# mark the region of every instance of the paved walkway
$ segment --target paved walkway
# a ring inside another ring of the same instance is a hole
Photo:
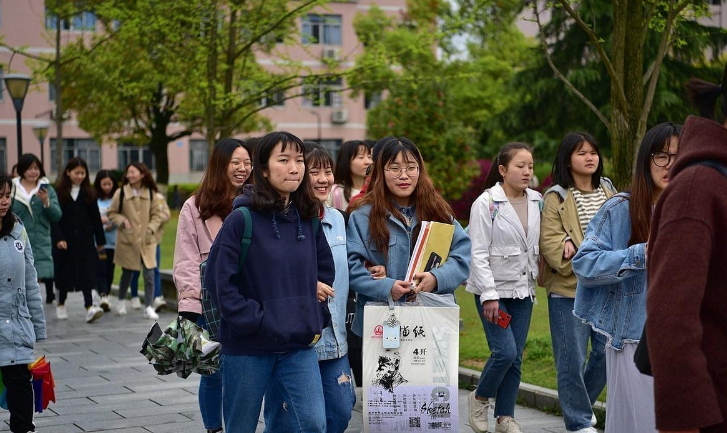
[[[71,293],[67,302],[69,321],[58,321],[55,317],[55,307],[46,305],[48,340],[36,345],[36,355],[45,355],[51,364],[56,383],[57,402],[36,417],[37,432],[53,433],[111,431],[119,433],[205,432],[198,407],[197,395],[199,376],[193,375],[184,380],[175,376],[158,376],[139,352],[143,339],[153,323],[142,318],[141,310],[130,310],[127,316],[117,316],[111,311],[92,324],[85,324],[81,293]],[[532,409],[517,407],[516,413],[525,433],[565,433],[562,419]],[[459,432],[471,432],[467,419],[467,391],[459,390],[460,416]],[[359,387],[359,400],[347,432],[361,432],[362,412]],[[8,412],[0,409],[0,431],[8,431]],[[166,311],[161,313],[160,322],[163,327],[175,318],[174,312]],[[257,431],[262,432],[264,428],[262,422]]]

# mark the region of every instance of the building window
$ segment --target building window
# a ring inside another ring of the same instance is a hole
[[[90,172],[97,172],[101,167],[101,147],[92,139],[63,139],[63,165],[65,166],[70,159],[74,157],[78,157],[86,161]],[[50,140],[51,168],[54,172],[57,165],[56,158],[56,138]]]
[[[84,11],[68,19],[61,20],[61,30],[86,30],[95,31],[96,27],[96,17],[94,12],[90,11]],[[50,29],[55,30],[57,27],[57,16],[51,12],[50,12],[46,6],[45,15],[45,23],[46,29]]]
[[[343,139],[323,139],[319,142],[331,155],[334,161],[336,161],[340,148],[343,143]],[[305,141],[318,142],[318,139],[308,139]]]
[[[310,84],[303,85],[303,105],[307,107],[340,107],[343,105],[342,96],[342,79],[340,78],[325,79],[318,83]]]
[[[9,174],[9,171],[7,165],[7,151],[6,138],[2,137],[4,138],[0,138],[0,172],[5,172]]]
[[[365,109],[373,109],[380,105],[382,101],[382,92],[365,92],[365,96],[364,101]]]
[[[51,83],[49,81],[48,86],[48,97],[49,101],[55,101],[56,99],[56,91],[55,86]]]
[[[140,146],[126,143],[118,144],[117,156],[118,154],[118,162],[117,166],[119,170],[125,170],[128,165],[133,162],[142,162],[151,170],[155,170],[155,159],[148,146]]]
[[[341,15],[325,15],[309,14],[302,18],[302,43],[307,44],[338,45],[342,45],[342,19]]]
[[[272,92],[262,98],[261,97],[260,106],[265,107],[270,107],[281,106],[281,107],[285,105],[285,91],[278,91],[276,92]]]
[[[197,139],[195,140],[189,140],[190,158],[190,171],[200,172],[205,170],[207,166],[209,157],[209,148],[206,140],[201,140]]]

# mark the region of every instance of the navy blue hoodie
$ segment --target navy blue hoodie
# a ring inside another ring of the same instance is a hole
[[[206,284],[221,313],[219,333],[223,354],[236,355],[258,355],[312,348],[323,330],[331,322],[327,304],[318,302],[316,292],[317,281],[333,286],[336,268],[322,228],[314,235],[312,220],[302,220],[293,204],[287,213],[261,213],[251,210],[252,224],[252,239],[246,260],[239,275],[237,270],[245,221],[243,214],[235,210],[227,217],[211,248],[205,275]],[[248,209],[252,200],[247,194],[234,199],[233,210],[245,205]]]

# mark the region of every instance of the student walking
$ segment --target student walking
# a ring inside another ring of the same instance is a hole
[[[356,399],[351,370],[347,354],[346,310],[349,286],[346,245],[346,226],[342,211],[324,205],[334,181],[333,172],[333,160],[326,150],[318,144],[306,142],[305,160],[308,174],[315,196],[321,203],[319,216],[321,225],[331,250],[335,266],[335,277],[333,288],[319,281],[317,290],[318,300],[327,304],[331,314],[331,324],[323,330],[321,338],[315,346],[318,357],[318,364],[324,392],[327,433],[343,433],[348,426]],[[284,409],[288,404],[277,391],[277,387],[269,387],[265,397],[265,417],[266,433],[286,433],[292,431],[289,412]]]
[[[600,209],[593,218],[585,234],[585,238],[572,261],[572,267],[578,279],[574,311],[577,318],[589,324],[593,330],[606,335],[607,402],[606,433],[639,432],[655,432],[653,379],[639,372],[634,363],[634,353],[643,332],[646,316],[646,289],[647,245],[654,205],[669,182],[669,173],[677,151],[682,126],[663,122],[647,132],[637,152],[633,179],[629,191],[613,195]]]
[[[573,315],[577,279],[571,265],[571,260],[583,241],[588,224],[603,203],[617,192],[610,180],[602,176],[603,164],[598,145],[593,137],[586,133],[575,132],[565,135],[556,154],[551,176],[554,184],[545,194],[543,212],[541,218],[540,253],[545,260],[543,280],[548,296],[550,330],[556,367],[559,398],[567,432],[594,433],[595,417],[591,408],[606,385],[605,343],[606,338]],[[586,364],[589,341],[591,350]]]
[[[45,284],[46,290],[46,303],[51,304],[55,300],[54,287],[54,272],[51,236],[51,226],[60,220],[62,214],[56,192],[47,177],[40,160],[34,154],[23,154],[19,159],[17,166],[18,176],[13,179],[12,202],[12,212],[22,221],[33,247],[35,266],[39,280]],[[68,319],[65,310],[58,309],[58,319]]]
[[[347,242],[350,288],[357,292],[356,312],[352,329],[356,335],[362,336],[364,306],[369,301],[386,301],[390,295],[395,302],[415,298],[420,291],[442,294],[453,293],[467,277],[469,271],[470,253],[470,239],[456,220],[448,203],[436,190],[431,179],[428,175],[421,154],[415,144],[406,138],[387,137],[382,145],[372,170],[368,193],[354,204],[347,231]],[[415,284],[405,280],[412,247],[416,240],[412,238],[412,231],[423,221],[429,221],[453,224],[455,228],[448,257],[441,267],[413,275]],[[375,278],[366,263],[385,267],[386,275],[382,278]]]
[[[96,286],[100,294],[100,302],[99,306],[106,312],[110,311],[110,303],[108,297],[112,285],[114,274],[114,255],[115,249],[117,228],[109,219],[107,214],[115,193],[118,189],[118,183],[114,176],[113,172],[109,170],[100,170],[97,174],[94,183],[94,188],[96,195],[99,212],[103,226],[106,242],[104,249],[97,262],[96,273]]]
[[[126,315],[126,296],[133,270],[141,270],[144,279],[145,291],[145,306],[144,317],[153,320],[160,318],[153,307],[154,289],[154,275],[153,270],[157,265],[156,258],[157,234],[164,218],[163,209],[154,205],[155,195],[157,188],[150,171],[142,162],[134,162],[128,165],[124,173],[123,187],[115,193],[107,214],[110,221],[118,227],[114,263],[123,269],[119,285],[119,301],[117,305],[117,314]]]
[[[35,342],[46,340],[46,325],[41,296],[36,273],[33,263],[33,255],[29,237],[21,221],[11,211],[11,198],[12,182],[9,176],[0,173],[0,264],[0,317],[4,330],[0,335],[0,370],[4,384],[7,390],[7,403],[10,414],[9,427],[12,432],[19,433],[33,432],[35,428],[33,421],[34,400],[31,374],[27,366],[34,361],[33,350]]]
[[[254,188],[246,188],[245,193],[233,201],[233,211],[226,219],[210,250],[205,278],[221,316],[219,332],[222,347],[223,409],[226,430],[233,432],[254,432],[258,423],[264,392],[274,386],[288,405],[294,432],[326,432],[325,403],[316,350],[311,350],[321,337],[322,332],[330,323],[329,306],[317,300],[317,282],[332,286],[335,270],[330,248],[317,220],[320,204],[313,195],[305,164],[303,141],[287,132],[273,132],[259,139],[253,153]],[[250,237],[247,259],[241,262],[242,242]]]
[[[367,174],[367,169],[372,163],[372,156],[371,158],[372,147],[369,141],[353,140],[345,142],[341,145],[336,163],[334,176],[336,183],[332,188],[327,204],[340,210],[346,211],[351,198],[359,193],[364,186]]]
[[[472,242],[472,262],[466,290],[474,294],[476,306],[482,322],[491,354],[484,367],[477,388],[469,397],[469,421],[474,432],[483,433],[488,430],[488,409],[493,406],[491,399],[496,397],[494,412],[497,423],[494,431],[500,433],[520,433],[521,429],[514,417],[515,404],[521,377],[522,356],[529,328],[535,294],[535,283],[538,272],[538,244],[540,236],[540,211],[542,207],[542,195],[528,187],[533,173],[533,157],[530,145],[514,142],[504,146],[493,163],[485,182],[485,190],[472,205],[469,232]],[[510,317],[509,326],[497,322],[506,314]]]
[[[252,170],[251,153],[249,145],[243,141],[233,138],[226,138],[215,144],[207,169],[197,190],[183,205],[179,217],[174,257],[173,274],[174,282],[178,292],[178,310],[180,315],[204,327],[204,319],[202,315],[200,265],[208,256],[213,242],[221,229],[223,221],[232,211],[232,204],[241,187],[249,179]],[[202,419],[208,433],[222,432],[222,400],[223,392],[222,372],[219,370],[211,375],[201,375],[198,396]]]
[[[83,159],[74,157],[69,160],[63,172],[59,177],[56,186],[63,215],[52,231],[54,264],[57,284],[59,290],[58,309],[65,308],[65,302],[69,291],[78,290],[83,291],[84,305],[87,311],[86,322],[90,324],[103,315],[103,309],[93,303],[92,290],[96,286],[95,264],[98,259],[98,253],[104,250],[105,242],[104,231],[94,193],[88,178],[88,167]]]

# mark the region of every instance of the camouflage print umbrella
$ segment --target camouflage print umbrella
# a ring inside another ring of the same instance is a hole
[[[209,339],[208,332],[185,318],[180,316],[163,331],[157,322],[153,325],[143,343],[140,353],[147,358],[159,375],[175,373],[180,377],[186,378],[193,372],[205,375],[211,374],[219,369],[220,344]]]

